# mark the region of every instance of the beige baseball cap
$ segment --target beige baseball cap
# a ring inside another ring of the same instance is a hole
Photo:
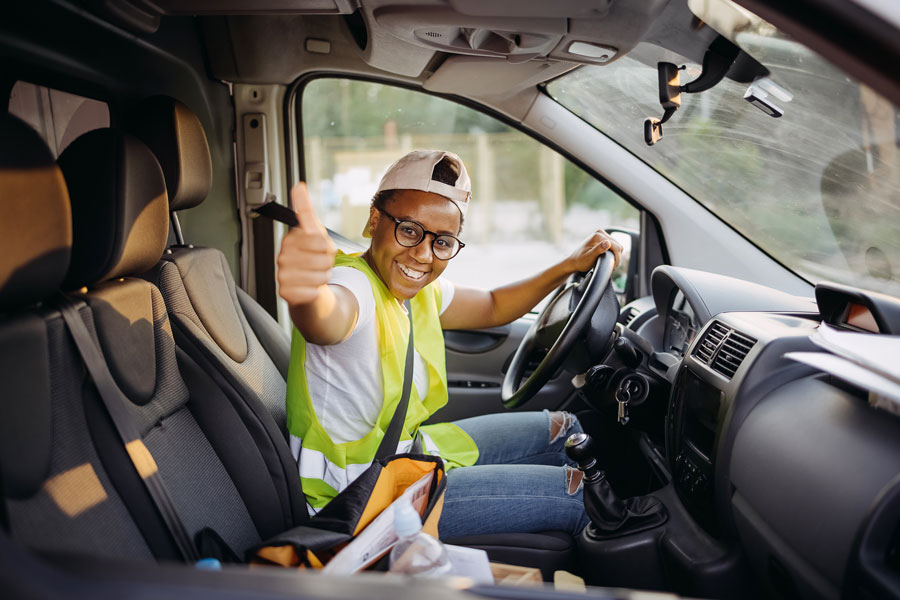
[[[376,193],[387,190],[404,189],[419,190],[438,194],[445,197],[456,205],[464,217],[471,195],[471,183],[464,164],[458,155],[450,152],[435,150],[416,150],[405,155],[396,161],[387,169],[380,182]],[[445,158],[449,159],[457,168],[459,174],[454,185],[449,185],[432,179],[434,167]],[[364,237],[370,237],[367,224],[363,233]]]

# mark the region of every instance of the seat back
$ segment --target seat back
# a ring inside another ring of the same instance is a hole
[[[289,339],[273,318],[248,295],[236,286],[224,255],[216,249],[179,244],[170,248],[163,257],[164,262],[150,275],[163,293],[177,330],[184,334],[186,347],[210,368],[239,388],[243,388],[261,401],[286,436],[285,385],[289,360]],[[187,106],[169,97],[156,96],[145,100],[133,109],[126,121],[127,130],[146,143],[157,157],[163,169],[169,193],[169,207],[173,214],[200,204],[205,198],[211,186],[211,163],[206,135],[198,118]]]
[[[165,300],[177,345],[222,387],[231,391],[246,423],[262,445],[285,449],[281,442],[287,439],[285,393],[290,350],[288,337],[275,320],[235,283],[224,255],[216,249],[177,243],[166,250],[160,262],[143,276],[159,288]],[[158,159],[166,180],[173,223],[177,224],[176,212],[197,206],[204,200],[211,186],[211,162],[206,135],[198,118],[187,106],[170,97],[156,96],[143,100],[124,119],[129,132],[145,142]],[[286,482],[296,525],[303,522],[308,516],[295,461],[288,450],[271,459],[278,464],[278,477]]]
[[[47,300],[58,292],[70,262],[72,235],[71,213],[64,178],[45,143],[34,131],[13,116],[0,117],[0,357],[0,480],[2,484],[2,506],[11,539],[32,550],[46,552],[70,552],[105,557],[145,559],[154,556],[176,558],[173,541],[154,532],[153,522],[140,528],[129,505],[112,483],[106,465],[96,450],[87,412],[94,394],[59,312]]]

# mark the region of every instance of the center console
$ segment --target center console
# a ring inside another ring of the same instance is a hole
[[[714,537],[718,536],[719,530],[714,503],[714,487],[715,449],[719,417],[723,412],[725,396],[723,392],[694,373],[688,366],[681,370],[674,387],[675,391],[671,399],[666,424],[667,455],[672,458],[673,486],[688,512],[705,531]]]
[[[658,489],[642,497],[628,499],[629,502],[655,502],[661,505],[667,517],[666,521],[653,523],[648,529],[625,530],[619,535],[596,535],[596,528],[588,527],[578,541],[580,555],[583,561],[582,572],[588,582],[594,584],[676,591],[690,596],[741,598],[752,598],[751,586],[747,581],[744,560],[738,549],[724,540],[715,505],[715,484],[716,453],[720,425],[727,411],[727,394],[715,384],[718,374],[703,372],[703,365],[692,365],[690,359],[682,363],[669,400],[665,429],[667,462],[671,477]]]
[[[648,460],[658,457],[662,465],[661,486],[640,499],[652,498],[662,504],[668,517],[665,522],[643,531],[628,532],[620,537],[599,537],[586,530],[579,540],[579,549],[585,563],[583,572],[590,583],[672,590],[691,596],[741,598],[753,597],[753,588],[740,547],[733,543],[731,524],[717,507],[717,481],[729,458],[721,446],[728,443],[725,423],[734,418],[731,408],[747,369],[741,369],[744,358],[756,359],[764,345],[744,331],[757,332],[747,322],[723,315],[709,323],[687,349],[687,355],[669,369],[677,369],[666,408],[665,431],[665,457],[654,446]],[[633,565],[640,565],[639,573]]]

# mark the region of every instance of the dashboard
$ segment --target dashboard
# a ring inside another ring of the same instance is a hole
[[[874,348],[900,353],[900,338],[878,334],[900,334],[900,301],[839,285],[819,285],[814,301],[732,278],[664,265],[653,272],[651,284],[655,315],[640,322],[634,330],[652,346],[658,362],[676,366],[659,373],[671,383],[665,420],[665,458],[678,501],[712,544],[741,551],[768,595],[799,598],[900,597],[900,417],[890,409],[900,402],[885,401],[886,387],[876,387],[875,374],[900,390],[900,369],[885,367],[882,355],[880,372],[858,358]],[[855,355],[824,343],[824,332],[834,339],[853,341]]]

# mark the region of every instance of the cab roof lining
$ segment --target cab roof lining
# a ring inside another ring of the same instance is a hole
[[[212,6],[198,13],[201,24],[214,78],[247,83],[289,83],[310,70],[325,70],[393,78],[422,85],[432,74],[430,68],[458,55],[482,60],[453,61],[453,71],[431,86],[446,92],[446,81],[480,78],[486,96],[514,95],[522,89],[522,84],[533,85],[535,71],[548,70],[548,78],[560,73],[560,68],[547,69],[546,65],[567,62],[573,65],[598,61],[567,51],[573,40],[610,47],[623,54],[642,40],[669,0],[634,0],[612,3],[608,0],[562,0],[552,3],[541,0],[510,1],[458,0],[361,0],[358,15],[305,13],[236,15],[238,2],[227,2],[221,14],[211,15]],[[499,70],[495,61],[520,64],[537,61],[538,67],[516,68],[501,79],[483,76]],[[348,18],[359,18],[366,28],[364,45],[360,46],[349,29]],[[309,39],[330,42],[330,51],[307,50]],[[437,39],[438,31],[451,32],[455,40]],[[469,75],[457,78],[463,64]],[[515,73],[522,73],[522,80],[514,81]],[[509,48],[497,48],[497,44],[508,43]]]
[[[50,0],[66,11],[88,12],[135,39],[151,42],[162,20],[186,19],[188,14],[202,22],[205,19],[242,15],[234,24],[234,42],[223,46],[208,42],[208,62],[216,65],[206,70],[214,81],[216,78],[234,82],[287,84],[314,70],[400,80],[410,84],[422,84],[435,66],[455,54],[402,40],[373,24],[375,12],[389,7],[426,11],[435,7],[459,13],[468,23],[492,24],[497,17],[513,24],[517,20],[559,18],[562,14],[569,28],[559,44],[545,58],[587,64],[591,61],[583,56],[565,56],[570,40],[583,35],[599,44],[613,45],[621,56],[642,40],[670,48],[674,44],[683,56],[697,61],[697,48],[706,46],[707,36],[697,35],[700,22],[691,20],[685,2],[676,0]],[[787,4],[777,0],[736,0],[894,101],[900,102],[900,85],[894,77],[900,46],[896,33],[897,11],[887,11],[873,0],[798,0]],[[304,38],[240,40],[245,19],[271,17],[299,22],[309,20],[311,37],[333,41],[330,56],[311,56],[305,52]],[[354,38],[344,20],[357,18],[369,29],[366,43],[345,48],[343,36]],[[485,91],[491,97],[503,97],[504,90],[495,87]],[[227,61],[218,52],[230,53],[233,65],[223,68]],[[669,18],[678,11],[678,24],[673,29]],[[478,73],[478,61],[470,62],[474,78]],[[270,52],[254,47],[265,43],[273,48]],[[317,26],[330,20],[331,26],[320,29]],[[710,28],[700,28],[700,34],[711,32]],[[516,95],[514,90],[506,90],[508,95]]]

